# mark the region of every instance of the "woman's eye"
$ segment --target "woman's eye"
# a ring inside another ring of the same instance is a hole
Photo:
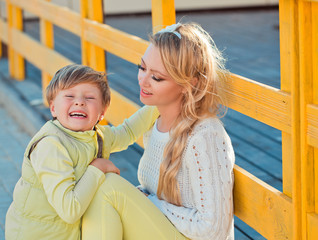
[[[156,76],[152,75],[152,79],[159,82],[163,80],[162,78],[157,78]]]
[[[138,64],[138,69],[142,70],[140,71],[145,71],[146,70],[143,66],[139,65]]]

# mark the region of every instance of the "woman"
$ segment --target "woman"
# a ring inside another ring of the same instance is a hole
[[[149,46],[141,60],[138,77],[140,88],[140,99],[144,104],[157,106],[160,115],[153,127],[144,137],[145,149],[138,168],[139,190],[115,174],[107,174],[105,181],[96,194],[83,219],[83,239],[234,239],[233,210],[233,199],[232,194],[234,179],[233,174],[234,154],[230,140],[219,119],[221,99],[220,84],[225,81],[225,73],[222,57],[208,33],[196,24],[182,24],[178,23],[168,27],[151,37]]]

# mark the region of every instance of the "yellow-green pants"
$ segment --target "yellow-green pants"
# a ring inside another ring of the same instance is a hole
[[[105,240],[112,240],[122,239],[129,240],[155,240],[186,239],[154,204],[142,193],[135,187],[123,178],[113,173],[108,173],[105,180],[96,193],[89,207],[83,216],[82,229],[82,240]]]

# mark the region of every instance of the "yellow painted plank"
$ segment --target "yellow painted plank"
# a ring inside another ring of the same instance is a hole
[[[15,79],[20,81],[24,80],[25,76],[25,64],[24,60],[20,54],[18,53],[13,53],[15,54],[14,61],[14,77]],[[22,11],[21,9],[17,7],[13,7],[12,12],[13,21],[12,25],[15,29],[22,30],[23,30],[23,18]]]
[[[287,93],[280,90],[254,81],[237,75],[233,74],[225,85],[224,88],[228,105],[231,108],[266,124],[285,132],[290,133],[291,129],[290,110],[290,95]]]
[[[57,70],[66,65],[74,63],[55,51],[41,44],[37,41],[28,36],[22,32],[18,30],[12,29],[12,47],[18,52],[25,58],[41,70],[46,72],[51,75],[54,75]],[[23,42],[23,44],[20,43]]]
[[[84,25],[85,29],[84,36],[85,40],[98,46],[109,52],[118,56],[126,60],[136,64],[140,63],[141,58],[148,46],[148,42],[140,38],[126,33],[116,29],[106,24],[102,24],[89,20],[85,19]]]
[[[306,239],[310,240],[314,240],[318,239],[318,215],[316,214],[311,213],[307,215],[307,216],[308,227],[307,225],[308,238]]]
[[[307,138],[308,144],[314,147],[318,148],[318,105],[309,104],[308,106],[307,104],[307,119],[308,123],[307,132]]]
[[[95,45],[96,44],[89,43],[88,46],[89,55],[88,61],[88,65],[96,70],[105,72],[106,70],[106,62],[104,49]],[[87,14],[87,18],[91,20],[93,20],[100,23],[103,23],[104,19],[103,10],[103,1],[101,0],[92,0],[87,2],[88,9]]]
[[[314,148],[314,183],[313,183],[315,187],[314,192],[315,190],[314,194],[315,202],[314,201],[315,209],[315,213],[318,213],[318,148]]]
[[[54,47],[54,41],[53,24],[48,21],[44,20],[45,19],[40,19],[40,35],[41,43],[45,46],[51,49],[55,48]],[[49,74],[44,71],[42,71],[42,93],[43,97],[44,105],[48,106],[48,105],[47,101],[46,103],[45,90],[49,83],[52,78],[52,75]],[[51,0],[45,0],[49,2]]]
[[[291,199],[269,185],[263,182],[245,170],[235,165],[234,172],[235,179],[234,194],[234,203],[235,215],[252,227],[267,239],[292,239],[292,203]]]
[[[168,25],[174,24],[176,22],[176,18],[174,0],[152,0],[152,19],[153,33],[155,33],[163,28]]]
[[[84,35],[84,22],[88,15],[88,0],[81,0],[80,3],[81,24],[81,36],[80,34],[81,42],[81,53],[82,61],[81,61],[83,65],[88,65],[89,57],[89,43],[85,40]]]
[[[88,2],[87,0],[88,6],[88,19],[94,20],[98,22],[102,23],[104,19],[103,10],[103,0],[89,0]]]
[[[312,67],[313,73],[312,72],[313,75],[313,102],[314,104],[318,104],[318,1],[314,4],[312,4],[312,45],[313,43],[312,50],[312,58],[313,69]]]
[[[293,239],[301,239],[301,186],[300,143],[300,111],[299,100],[300,96],[299,89],[299,52],[298,19],[298,1],[283,0],[279,0],[279,18],[280,40],[280,45],[281,89],[291,94],[291,116],[292,127],[290,133],[282,133],[282,152],[283,174],[283,192],[293,198]]]
[[[19,6],[25,10],[30,12],[58,26],[79,36],[80,36],[81,32],[81,21],[80,14],[70,10],[68,8],[59,6],[55,4],[41,0],[27,0],[29,1],[21,0],[11,0],[12,4]]]
[[[301,151],[301,179],[302,215],[302,238],[306,239],[308,234],[307,229],[308,225],[307,218],[307,213],[315,210],[314,202],[315,204],[314,183],[314,167],[313,148],[308,145],[307,136],[307,116],[308,104],[312,103],[313,99],[313,82],[312,73],[313,69],[312,60],[312,34],[311,30],[312,28],[311,3],[309,2],[299,1],[299,45],[300,79],[300,103],[301,143],[300,147]]]

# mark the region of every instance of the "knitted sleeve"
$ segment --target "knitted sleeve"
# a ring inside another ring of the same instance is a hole
[[[190,140],[185,153],[183,161],[185,161],[189,175],[189,181],[191,192],[183,195],[187,196],[189,194],[193,196],[194,206],[184,207],[179,207],[159,199],[155,196],[149,196],[150,200],[163,212],[176,227],[177,229],[187,237],[193,239],[227,239],[230,227],[233,223],[233,199],[232,195],[233,181],[234,154],[230,140],[222,125],[212,129],[206,128],[196,132]],[[181,202],[187,202],[185,198]]]

